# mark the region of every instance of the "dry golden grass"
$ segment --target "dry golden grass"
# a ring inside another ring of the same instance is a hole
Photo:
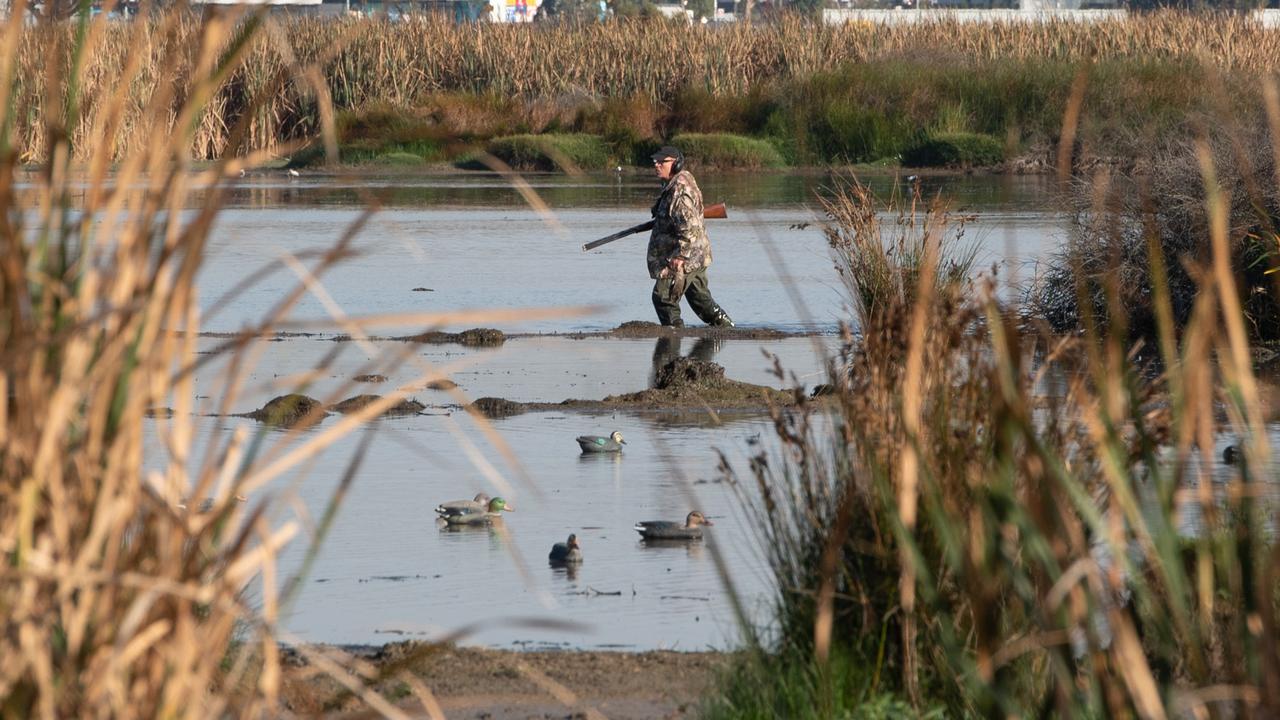
[[[740,95],[764,83],[801,78],[848,63],[898,58],[1037,61],[1168,60],[1205,63],[1222,69],[1261,73],[1280,66],[1280,31],[1265,28],[1245,16],[1161,13],[1103,22],[963,23],[949,21],[881,26],[859,23],[829,26],[787,17],[775,23],[702,27],[655,21],[635,21],[573,26],[458,24],[435,16],[395,24],[384,20],[295,18],[275,22],[246,47],[244,60],[214,92],[198,120],[190,149],[195,158],[217,158],[231,146],[231,128],[247,117],[243,147],[264,150],[320,131],[323,94],[338,108],[362,108],[372,103],[419,108],[441,93],[470,93],[545,104],[534,109],[538,118],[565,118],[555,107],[613,98],[645,98],[660,106],[688,88],[720,95]],[[163,81],[187,78],[195,68],[200,23],[191,15],[169,15],[162,19],[104,24],[93,33],[81,73],[85,115],[70,131],[74,140],[84,139],[101,107],[116,106],[123,112],[113,141],[123,154],[145,140],[143,103]],[[16,107],[37,108],[50,67],[68,64],[76,29],[67,25],[16,28]],[[34,113],[20,111],[14,118],[14,141],[23,162],[46,157],[50,138]],[[83,157],[83,144],[76,142],[72,151]],[[298,67],[311,67],[310,76],[299,74]],[[123,84],[114,80],[123,74],[133,79]],[[169,109],[169,120],[177,120],[176,106]]]
[[[278,552],[305,529],[303,523],[275,510],[267,484],[298,469],[439,374],[431,368],[381,399],[304,436],[288,432],[253,439],[243,428],[210,441],[203,457],[197,456],[196,370],[215,357],[196,345],[201,320],[195,280],[230,177],[267,156],[248,149],[267,142],[284,116],[273,89],[290,83],[298,97],[310,96],[332,146],[332,109],[316,70],[284,53],[239,102],[267,102],[238,106],[233,120],[219,116],[227,83],[245,82],[246,66],[278,31],[267,18],[232,14],[197,22],[188,14],[170,11],[145,24],[108,25],[104,18],[80,29],[7,23],[0,32],[0,387],[0,547],[5,561],[0,572],[0,717],[268,717],[278,715],[287,669],[279,663],[280,615],[297,583],[280,575]],[[254,361],[251,339],[275,328],[306,292],[328,301],[319,278],[344,257],[372,209],[356,220],[336,246],[305,267],[297,258],[284,259],[302,278],[257,326],[213,350],[229,357],[222,387],[212,389],[222,414],[234,406]],[[452,322],[500,322],[513,314],[483,313],[351,318],[328,302],[335,322],[356,339],[374,325],[430,330]],[[337,659],[305,651],[317,667],[382,714],[402,716]],[[363,446],[355,454],[310,539],[313,554],[362,459]],[[371,372],[414,360],[411,344],[383,354],[371,349]],[[193,159],[215,147],[224,159],[208,168],[193,167]],[[509,447],[483,424],[491,443],[512,460]],[[31,173],[20,163],[34,155],[48,159]]]

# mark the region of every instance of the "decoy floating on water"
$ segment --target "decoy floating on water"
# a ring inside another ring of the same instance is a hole
[[[609,437],[593,436],[578,436],[576,440],[584,453],[605,452],[620,452],[622,448],[621,446],[626,444],[620,431],[614,431]]]
[[[703,534],[702,526],[715,525],[699,511],[694,511],[689,513],[684,524],[672,521],[640,521],[633,527],[645,540],[692,540],[702,538]]]
[[[567,542],[554,544],[549,554],[549,562],[553,565],[560,565],[579,564],[584,560],[575,533],[568,536]]]
[[[503,498],[497,497],[490,500],[484,511],[472,511],[460,510],[439,516],[449,525],[473,525],[490,523],[501,518],[501,511],[515,511],[512,507],[508,506]]]
[[[1225,464],[1230,465],[1236,464],[1241,459],[1241,453],[1239,448],[1234,445],[1229,445],[1224,448],[1222,457]]]
[[[464,512],[484,512],[491,500],[490,496],[483,492],[476,494],[472,500],[456,500],[444,502],[436,506],[435,512],[442,516]]]

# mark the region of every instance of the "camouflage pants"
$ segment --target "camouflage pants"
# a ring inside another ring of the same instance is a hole
[[[715,301],[710,292],[705,268],[686,276],[683,296],[698,317],[706,324],[717,326],[731,326],[732,322],[727,314]],[[671,278],[659,278],[655,283],[651,298],[660,323],[665,326],[682,326],[680,297],[671,297]]]

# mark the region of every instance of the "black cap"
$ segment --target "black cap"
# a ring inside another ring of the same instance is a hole
[[[683,159],[683,155],[679,149],[669,146],[663,146],[650,156],[653,161],[658,161],[670,158],[679,161]]]

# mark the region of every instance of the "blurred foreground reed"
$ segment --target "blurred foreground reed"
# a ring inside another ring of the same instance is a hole
[[[777,446],[756,456],[744,472],[724,466],[745,491],[775,583],[774,622],[706,709],[710,717],[913,717],[923,714],[1014,717],[1271,717],[1280,711],[1280,547],[1275,540],[1277,489],[1228,244],[1225,203],[1207,149],[1201,153],[1209,231],[1195,257],[1164,257],[1159,242],[1147,243],[1157,336],[1143,353],[1131,352],[1121,274],[1089,275],[1112,305],[1106,329],[1085,309],[1081,336],[1052,336],[999,301],[994,277],[970,281],[971,257],[953,243],[959,232],[944,208],[909,196],[883,203],[855,184],[826,201],[827,232],[860,326],[833,363],[829,393],[775,413]],[[1183,262],[1199,283],[1186,323],[1175,325],[1165,268]],[[1244,461],[1215,473],[1215,448],[1223,432],[1242,446]]]
[[[252,340],[274,330],[306,292],[319,292],[322,275],[352,253],[351,241],[373,209],[361,215],[332,248],[308,258],[286,258],[301,279],[255,328],[196,353],[201,317],[197,282],[208,239],[232,177],[268,158],[249,150],[260,106],[250,106],[227,128],[216,164],[193,163],[212,102],[263,36],[275,31],[268,17],[241,12],[213,15],[194,25],[189,14],[176,10],[124,28],[108,27],[106,20],[34,29],[9,21],[0,36],[0,386],[0,547],[6,561],[0,575],[0,717],[248,717],[278,715],[291,671],[280,663],[280,618],[299,582],[280,573],[278,554],[291,539],[310,546],[303,574],[357,472],[365,445],[356,451],[319,519],[277,512],[275,478],[289,476],[326,448],[405,398],[412,387],[435,377],[432,370],[315,433],[241,428],[199,441],[199,412],[226,413],[233,409],[253,363]],[[394,717],[404,714],[367,687],[379,674],[363,665],[350,670],[337,654],[299,648],[312,665],[379,712]],[[451,322],[447,315],[351,318],[334,309],[335,321],[359,344],[371,324],[429,330]],[[195,371],[215,359],[227,359],[221,387],[202,387],[214,407],[196,406]],[[124,31],[113,84],[100,79],[104,37]],[[21,131],[39,139],[41,166],[22,166]],[[370,359],[371,372],[407,360],[413,345]],[[313,67],[291,64],[270,81],[316,77]],[[411,676],[403,681],[428,709],[434,709],[429,691]],[[29,65],[34,39],[48,40],[43,68]],[[312,84],[324,117],[332,117],[324,92]],[[503,316],[471,313],[471,321],[501,321]]]

